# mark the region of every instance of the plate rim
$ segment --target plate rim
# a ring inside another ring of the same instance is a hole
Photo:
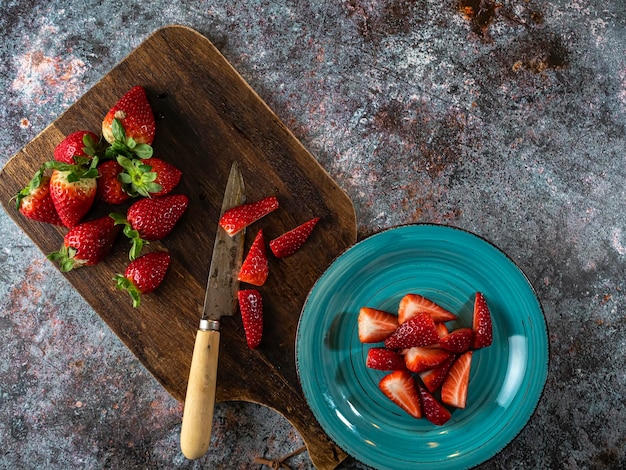
[[[318,412],[312,407],[302,382],[298,342],[301,335],[301,326],[306,308],[310,301],[311,297],[322,279],[338,260],[352,250],[374,238],[389,232],[410,228],[427,227],[460,232],[480,240],[488,245],[506,258],[522,276],[536,301],[546,334],[545,376],[535,402],[529,412],[524,424],[503,444],[496,449],[491,456],[479,461],[469,464],[469,469],[490,461],[496,457],[515,441],[515,440],[528,425],[536,414],[539,406],[544,396],[552,362],[552,353],[550,343],[550,330],[542,303],[534,286],[525,272],[513,259],[510,255],[487,238],[467,229],[445,224],[429,222],[416,222],[395,225],[376,231],[364,237],[345,249],[335,257],[312,286],[308,293],[302,306],[296,330],[295,343],[295,360],[297,377],[306,402],[319,425],[334,444],[358,462],[370,466],[357,455],[349,450],[328,433],[326,426],[318,417]],[[417,465],[424,465],[418,461]]]

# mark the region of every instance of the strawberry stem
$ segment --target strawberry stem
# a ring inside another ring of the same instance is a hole
[[[114,221],[115,225],[122,225],[124,226],[122,230],[124,234],[131,241],[131,248],[129,251],[129,258],[131,261],[135,259],[140,255],[144,245],[150,243],[141,237],[138,231],[134,229],[124,215],[120,213],[110,213],[109,215]]]
[[[130,296],[132,300],[133,304],[133,308],[138,308],[140,304],[141,293],[137,287],[133,284],[131,280],[120,274],[116,274],[113,279],[116,283],[116,287],[121,290],[126,291]]]

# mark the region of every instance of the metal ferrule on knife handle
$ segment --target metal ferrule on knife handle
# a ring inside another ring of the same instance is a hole
[[[237,275],[243,259],[244,230],[231,237],[218,225],[215,238],[202,316],[196,335],[188,382],[182,422],[180,443],[183,454],[189,459],[197,459],[205,455],[209,447],[212,428],[216,390],[220,335],[220,316],[233,315],[236,310],[236,299],[238,286]],[[233,163],[224,195],[221,213],[244,202],[244,193],[243,180],[236,163]]]

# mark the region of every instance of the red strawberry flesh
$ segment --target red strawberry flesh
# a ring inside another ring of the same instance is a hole
[[[418,373],[437,367],[449,358],[453,354],[438,347],[426,346],[421,347],[412,347],[403,351],[406,367],[413,372]]]
[[[368,307],[362,307],[359,312],[357,323],[359,340],[363,343],[375,343],[383,341],[393,333],[398,328],[397,317],[390,313],[380,310]]]
[[[456,358],[456,356],[450,356],[437,366],[419,373],[420,378],[422,382],[431,393],[433,393],[440,388],[444,381],[452,364]]]
[[[392,401],[410,415],[416,418],[422,418],[422,409],[420,405],[420,401],[415,382],[413,376],[407,371],[399,370],[391,373],[382,378],[379,384],[380,390]]]
[[[405,295],[401,300],[399,304],[398,313],[399,323],[401,324],[408,320],[419,313],[426,312],[431,316],[434,322],[445,322],[454,320],[458,317],[436,303],[419,294],[410,293]]]
[[[458,408],[465,408],[467,399],[469,381],[472,358],[472,350],[466,352],[457,358],[452,365],[441,387],[441,399],[443,403]]]

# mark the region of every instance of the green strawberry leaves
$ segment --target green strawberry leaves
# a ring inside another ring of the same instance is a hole
[[[132,158],[147,159],[153,155],[153,148],[147,144],[137,144],[135,140],[131,137],[127,137],[123,126],[120,120],[116,118],[112,120],[111,129],[115,140],[106,150],[105,154],[106,158],[116,159],[120,155],[132,159]]]

